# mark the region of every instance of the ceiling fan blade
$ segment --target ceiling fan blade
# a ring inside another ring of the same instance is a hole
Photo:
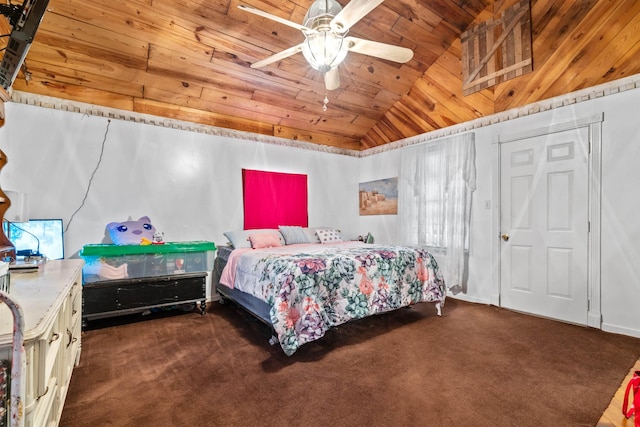
[[[251,68],[257,68],[265,66],[298,53],[302,50],[302,43],[270,56],[251,65]]]
[[[335,31],[344,33],[352,26],[374,9],[385,0],[352,0],[331,20],[331,28]]]
[[[333,90],[337,89],[340,85],[340,80],[337,66],[324,74],[324,76],[325,86],[327,90]]]
[[[283,24],[294,28],[304,32],[315,32],[313,30],[304,26],[288,20],[281,18],[277,16],[249,6],[243,5],[238,5],[239,9],[252,13]]]
[[[413,51],[410,49],[393,45],[352,37],[345,37],[345,41],[347,45],[348,50],[354,52],[400,63],[405,63],[412,59],[413,55]]]

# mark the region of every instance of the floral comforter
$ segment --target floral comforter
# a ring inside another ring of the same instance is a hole
[[[231,279],[233,287],[253,295],[271,305],[271,321],[285,354],[292,355],[302,344],[321,338],[328,329],[354,319],[388,311],[423,301],[443,304],[445,299],[445,284],[436,262],[430,253],[420,248],[364,244],[357,242],[346,242],[333,245],[292,245],[275,248],[237,251],[240,258],[226,265],[236,265],[235,278]]]

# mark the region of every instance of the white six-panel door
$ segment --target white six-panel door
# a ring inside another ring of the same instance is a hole
[[[588,166],[589,128],[581,128],[508,142],[500,145],[500,238],[501,250],[500,273],[500,305],[507,308],[579,324],[588,324],[588,220],[589,170]]]

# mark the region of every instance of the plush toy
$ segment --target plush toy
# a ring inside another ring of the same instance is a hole
[[[154,234],[152,244],[164,244],[164,234],[165,233],[156,231]]]
[[[117,245],[129,245],[150,244],[153,240],[156,230],[147,216],[144,216],[136,221],[131,220],[122,222],[112,222],[107,225],[107,229],[112,242]]]

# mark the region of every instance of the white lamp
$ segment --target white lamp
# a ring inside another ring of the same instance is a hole
[[[15,191],[5,191],[5,193],[11,202],[9,209],[5,212],[4,219],[10,222],[16,223],[27,222],[29,221],[28,204],[28,198],[26,193]]]

